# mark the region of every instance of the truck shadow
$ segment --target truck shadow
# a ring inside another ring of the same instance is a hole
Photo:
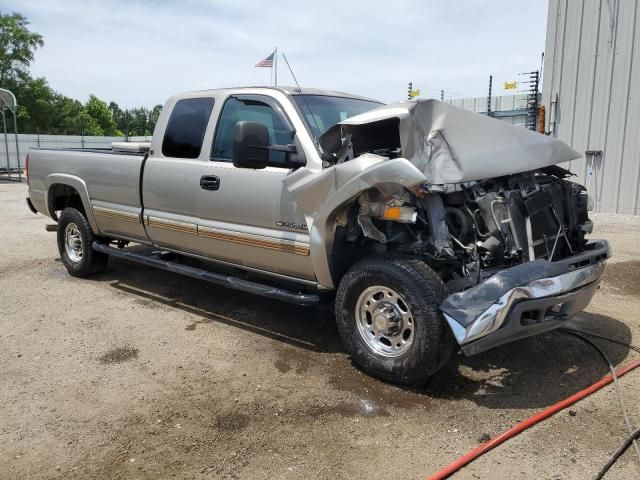
[[[181,310],[198,316],[201,319],[185,328],[194,330],[199,323],[217,322],[247,330],[284,343],[315,352],[335,353],[343,350],[331,311],[331,305],[322,305],[315,307],[301,307],[218,286],[199,280],[152,268],[139,265],[132,266],[130,262],[110,258],[108,270],[95,279],[112,281],[111,286],[119,291],[136,296],[138,304],[151,307],[164,306]]]
[[[610,372],[609,368],[595,348],[579,338],[561,331],[555,331],[512,343],[472,357],[457,356],[433,377],[424,391],[429,396],[446,399],[466,398],[479,405],[494,409],[533,407],[543,407],[560,400],[594,383]],[[567,328],[600,334],[627,344],[632,343],[631,331],[626,324],[612,317],[583,311],[567,323]],[[615,366],[623,362],[630,352],[628,347],[595,338],[588,337],[605,351]]]
[[[467,400],[491,409],[520,408],[541,408],[556,402],[592,384],[608,373],[609,369],[595,349],[578,338],[562,332],[552,332],[503,346],[473,357],[455,356],[422,388],[399,388],[376,380],[355,370],[344,355],[338,363],[345,366],[334,372],[335,362],[330,362],[332,369],[326,373],[332,378],[342,378],[334,386],[368,398],[375,397],[387,403],[406,407],[423,404],[439,399]],[[135,297],[136,303],[149,308],[169,308],[181,310],[199,317],[194,323],[185,327],[188,331],[211,322],[222,323],[261,335],[281,343],[301,349],[295,361],[318,364],[319,355],[340,354],[343,350],[330,306],[305,308],[219,287],[205,282],[139,265],[133,266],[127,262],[112,258],[107,272],[97,277],[96,281],[108,281],[118,292]],[[613,317],[584,312],[566,326],[599,333],[626,343],[632,343],[631,332],[624,323]],[[623,362],[629,353],[629,348],[600,340],[594,339],[607,353],[615,365]]]

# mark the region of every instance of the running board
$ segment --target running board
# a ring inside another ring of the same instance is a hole
[[[92,245],[93,250],[127,260],[206,281],[215,284],[269,298],[304,306],[313,306],[320,303],[320,296],[316,294],[289,291],[279,288],[246,280],[239,278],[189,266],[175,262],[163,260],[152,256],[113,247],[94,241]]]

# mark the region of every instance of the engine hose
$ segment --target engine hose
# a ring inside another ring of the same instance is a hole
[[[452,227],[456,227],[452,223],[450,218],[447,218],[447,224],[449,231],[454,233],[457,237],[462,239],[466,239],[470,232],[471,228],[470,223],[467,217],[463,211],[455,207],[446,207],[445,210],[447,216],[450,217],[452,216],[457,218],[460,227],[460,231],[458,232]]]
[[[426,479],[427,480],[442,480],[447,478],[479,457],[501,444],[517,435],[525,430],[550,417],[562,410],[585,398],[613,382],[613,375],[609,374],[588,387],[560,401],[520,422],[508,430],[473,449]],[[615,378],[619,378],[640,366],[640,360],[637,360],[615,370]]]

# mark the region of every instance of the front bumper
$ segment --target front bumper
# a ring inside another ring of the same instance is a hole
[[[473,355],[512,341],[541,333],[559,327],[568,319],[585,308],[590,302],[597,289],[604,270],[605,260],[611,256],[610,244],[604,239],[587,243],[585,251],[571,257],[552,262],[540,259],[503,270],[481,283],[465,291],[453,294],[445,299],[440,308],[463,352],[467,355]]]

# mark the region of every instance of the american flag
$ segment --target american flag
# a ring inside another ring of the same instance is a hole
[[[255,67],[268,67],[272,68],[273,66],[274,57],[275,51],[274,52],[264,59],[256,64]]]

